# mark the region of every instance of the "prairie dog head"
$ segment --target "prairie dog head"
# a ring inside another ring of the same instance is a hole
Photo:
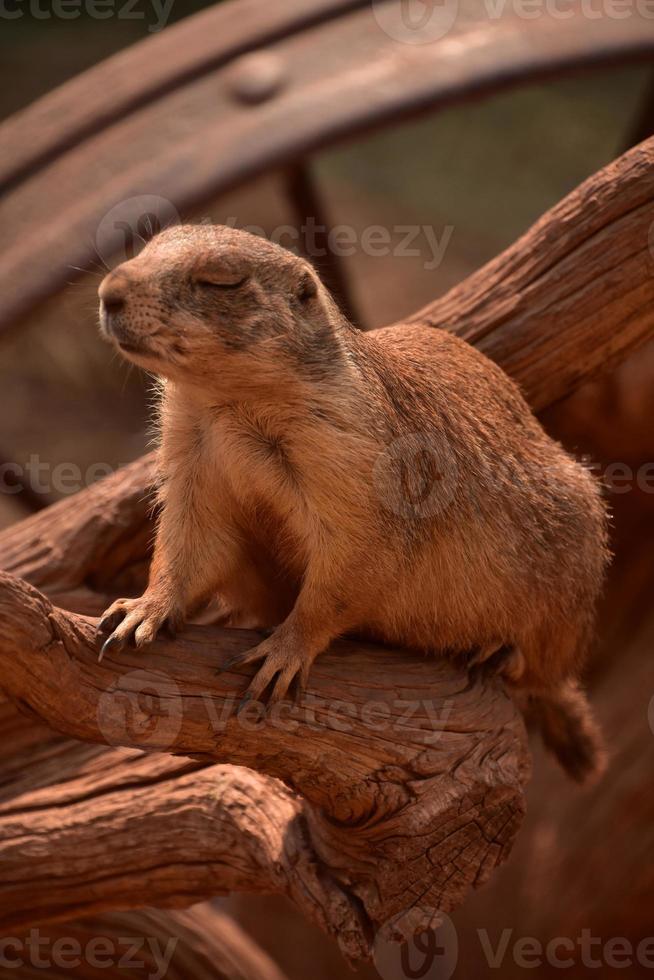
[[[226,226],[176,226],[154,237],[137,257],[122,264],[106,276],[99,289],[101,333],[129,360],[151,372],[176,381],[204,382],[218,393],[270,383],[283,383],[284,375],[315,376],[334,368],[339,356],[338,332],[341,320],[336,307],[309,262],[259,237]]]

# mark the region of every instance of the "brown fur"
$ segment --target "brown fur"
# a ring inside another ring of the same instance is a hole
[[[583,777],[599,765],[599,746],[583,734],[592,724],[583,694],[570,695],[586,653],[607,558],[606,511],[593,477],[545,434],[512,381],[480,352],[445,331],[414,325],[360,333],[339,312],[307,262],[258,238],[231,229],[202,226],[168,229],[105,279],[101,287],[103,329],[129,359],[163,378],[160,417],[161,516],[148,589],[139,600],[120,600],[104,618],[101,631],[110,646],[151,642],[164,621],[178,623],[218,593],[228,623],[278,627],[245,661],[265,661],[249,690],[256,698],[274,681],[273,700],[285,695],[296,674],[304,686],[312,661],[335,637],[354,630],[393,644],[484,661],[502,647],[512,652],[502,665],[508,682],[531,697],[548,742],[572,776]]]

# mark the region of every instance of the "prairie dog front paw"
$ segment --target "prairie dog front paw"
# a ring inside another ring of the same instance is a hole
[[[120,651],[130,642],[139,648],[153,642],[161,628],[165,625],[173,631],[181,625],[183,615],[164,597],[146,593],[137,599],[118,599],[108,608],[98,623],[96,637],[98,645],[102,644],[99,659],[108,651]]]

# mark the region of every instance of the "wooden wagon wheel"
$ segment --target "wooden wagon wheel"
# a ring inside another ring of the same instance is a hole
[[[242,675],[214,670],[235,646],[252,644],[246,635],[213,628],[191,629],[177,642],[157,641],[145,660],[128,653],[97,665],[90,618],[127,582],[138,588],[148,556],[148,500],[153,463],[148,458],[0,535],[0,652],[3,689],[13,701],[71,739],[169,752],[198,760],[197,765],[134,753],[129,763],[102,748],[102,803],[77,772],[79,743],[61,738],[58,770],[35,770],[32,783],[15,785],[0,815],[0,859],[12,870],[0,884],[0,922],[15,927],[147,904],[169,907],[232,890],[286,893],[353,958],[369,956],[376,935],[401,931],[398,916],[420,926],[453,908],[506,856],[518,831],[529,764],[522,722],[498,684],[468,685],[458,671],[404,654],[341,643],[315,666],[309,702],[291,719],[256,720],[247,730],[232,715]],[[653,22],[555,20],[538,33],[524,20],[485,21],[479,12],[453,26],[457,43],[408,47],[381,31],[365,72],[359,63],[372,12],[361,2],[282,3],[267,11],[242,0],[203,14],[99,66],[3,125],[0,132],[15,148],[14,164],[4,169],[0,217],[14,244],[0,275],[4,301],[0,316],[5,327],[61,285],[70,265],[88,266],[98,220],[117,202],[153,187],[182,209],[272,165],[284,164],[350,131],[493,85],[601,60],[642,56],[654,48]],[[649,237],[654,186],[654,141],[633,150],[579,187],[505,253],[412,319],[458,331],[518,379],[535,409],[545,407],[627,356],[654,335],[654,295]],[[336,76],[332,64],[323,78],[310,56],[318,29],[330,52],[330,30],[351,58]],[[111,849],[94,846],[98,830],[115,842]],[[121,847],[136,836],[148,844],[137,852]],[[135,85],[129,65],[148,64]],[[29,861],[39,858],[37,884]],[[365,706],[378,705],[373,724]]]
[[[569,3],[571,17],[527,20],[509,12],[499,17],[489,16],[481,0],[464,5],[447,35],[430,43],[408,45],[385,31],[375,18],[375,11],[398,8],[398,1],[358,0],[282,0],[266,6],[255,0],[230,0],[120,53],[42,98],[0,126],[0,142],[11,150],[0,164],[0,221],[6,241],[13,243],[0,268],[0,328],[8,326],[70,280],[71,269],[88,267],[97,257],[97,231],[103,217],[117,205],[135,199],[134,226],[143,195],[157,194],[181,212],[273,167],[292,167],[290,183],[303,219],[318,205],[296,165],[310,152],[367,128],[525,81],[598,64],[651,58],[654,47],[654,20],[636,14],[628,19],[585,19],[581,0]],[[124,243],[121,227],[103,227],[102,256],[119,251]]]

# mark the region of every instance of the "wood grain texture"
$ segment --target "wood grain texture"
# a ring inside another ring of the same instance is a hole
[[[600,373],[610,370],[654,336],[654,140],[650,139],[591,177],[546,214],[509,249],[410,319],[449,329],[478,347],[518,381],[531,405],[538,411],[557,401]]]
[[[151,530],[149,519],[152,513],[155,472],[155,458],[150,455],[119,471],[111,477],[95,484],[89,489],[64,500],[3,531],[0,544],[0,565],[4,570],[20,576],[52,594],[85,587],[100,592],[112,582],[116,588],[127,585],[123,580],[132,576],[134,567],[148,558]]]
[[[522,723],[499,683],[473,686],[448,664],[362,645],[340,644],[315,666],[309,690],[299,707],[282,706],[266,718],[256,703],[245,715],[235,716],[245,678],[237,671],[216,672],[216,665],[258,638],[246,632],[194,627],[176,642],[156,642],[145,661],[136,653],[98,664],[91,621],[54,608],[46,597],[22,581],[5,574],[0,579],[0,653],[5,691],[57,730],[76,739],[134,746],[233,765],[190,775],[101,802],[94,813],[89,798],[60,825],[43,804],[15,827],[17,797],[10,799],[9,824],[0,828],[3,866],[10,869],[6,909],[34,912],[34,902],[45,917],[89,905],[185,903],[224,890],[285,891],[284,867],[288,862],[295,876],[292,897],[336,937],[350,957],[366,955],[373,933],[420,900],[420,909],[430,918],[457,905],[471,885],[480,883],[507,854],[522,816],[522,786],[529,772]],[[51,886],[38,897],[29,865],[36,854]],[[281,789],[262,777],[276,777],[292,792]],[[311,872],[302,873],[303,853]]]

